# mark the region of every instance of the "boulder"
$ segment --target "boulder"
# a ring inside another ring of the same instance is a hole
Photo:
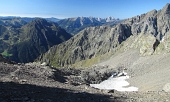
[[[168,83],[164,85],[163,90],[166,92],[170,92],[170,83]]]

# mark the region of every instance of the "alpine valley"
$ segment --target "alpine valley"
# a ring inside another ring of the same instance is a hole
[[[170,102],[170,74],[169,76],[170,69],[170,19],[170,5],[168,2],[161,10],[152,10],[143,14],[122,20],[111,17],[106,18],[88,17],[76,17],[63,19],[51,18],[40,18],[18,17],[0,17],[0,96],[0,101],[5,102],[62,102],[130,102]]]

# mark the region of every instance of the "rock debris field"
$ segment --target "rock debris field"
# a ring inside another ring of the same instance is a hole
[[[155,101],[161,101],[166,102],[170,101],[170,94],[163,91],[150,91],[142,92],[138,91],[128,92],[125,91],[121,92],[114,90],[97,89],[97,88],[90,87],[90,84],[98,84],[105,80],[109,78],[114,71],[117,71],[114,69],[109,69],[108,66],[95,66],[84,69],[62,68],[58,68],[58,69],[47,66],[43,66],[37,63],[19,64],[21,65],[15,64],[9,64],[1,62],[0,65],[0,101],[3,102],[78,102],[76,101],[85,102],[132,102]],[[96,70],[99,69],[100,71]]]

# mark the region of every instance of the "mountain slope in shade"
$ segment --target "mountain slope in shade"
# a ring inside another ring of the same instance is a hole
[[[85,29],[80,32],[75,36],[69,40],[68,41],[56,46],[52,47],[49,51],[39,58],[40,61],[49,63],[51,65],[58,66],[77,65],[82,65],[91,63],[91,65],[95,63],[101,62],[101,61],[106,58],[107,60],[110,56],[115,55],[128,50],[131,49],[138,49],[138,52],[139,50],[141,56],[145,56],[160,53],[162,53],[162,51],[169,52],[169,37],[170,33],[169,29],[170,25],[169,21],[170,17],[170,4],[167,4],[164,8],[158,11],[154,10],[142,15],[130,18],[119,24],[115,26],[111,27],[102,26],[98,27],[90,27]]]
[[[5,59],[0,53],[0,62],[11,64],[15,64],[15,62],[9,61],[11,60]]]
[[[3,55],[12,60],[18,62],[31,62],[35,60],[40,54],[45,53],[48,49],[54,45],[55,45],[67,40],[72,37],[71,35],[61,28],[54,23],[50,23],[43,19],[40,19],[38,18],[33,21],[21,27],[16,29],[12,27],[7,27],[3,26],[1,31],[1,38],[4,43],[7,43],[8,47],[6,46],[3,48],[4,52],[1,52]],[[7,36],[6,40],[2,37]],[[2,44],[1,46],[3,46]]]

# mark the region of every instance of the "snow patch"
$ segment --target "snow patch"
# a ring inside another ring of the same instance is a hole
[[[90,86],[96,88],[100,89],[113,90],[114,89],[118,91],[138,91],[138,88],[136,87],[131,86],[129,87],[124,87],[129,85],[129,83],[125,80],[130,78],[128,77],[130,76],[119,76],[121,77],[117,77],[115,78],[111,77],[104,81],[99,84],[90,84]]]

